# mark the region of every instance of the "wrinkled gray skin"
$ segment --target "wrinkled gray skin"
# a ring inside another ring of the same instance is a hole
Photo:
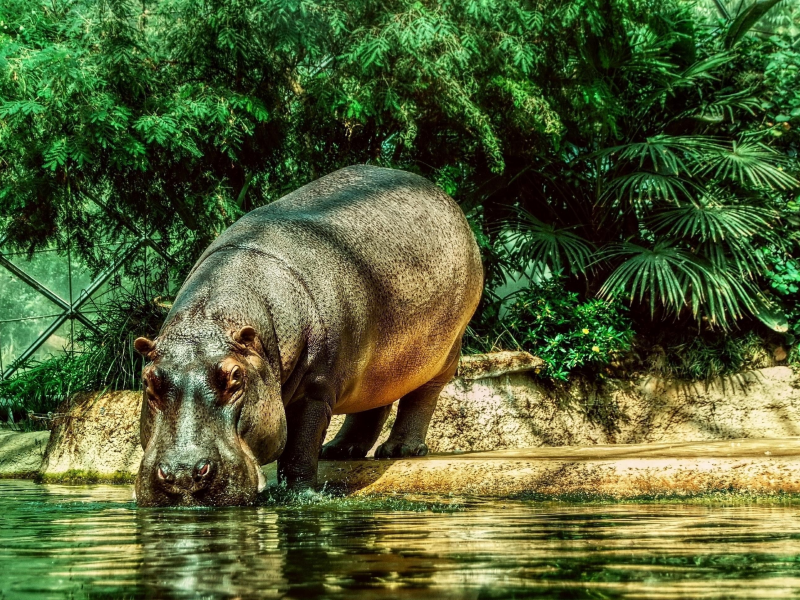
[[[363,457],[376,441],[393,402],[399,399],[398,415],[389,439],[377,449],[378,458],[425,455],[425,436],[440,390],[455,374],[464,330],[478,304],[484,278],[475,239],[459,207],[435,185],[408,172],[357,165],[335,172],[239,219],[206,250],[184,283],[156,341],[138,338],[134,346],[151,361],[145,368],[141,439],[145,450],[136,484],[136,498],[141,505],[231,505],[252,503],[264,483],[259,466],[278,459],[278,477],[299,491],[316,485],[317,458],[336,459]],[[349,414],[336,439],[320,449],[332,414]]]

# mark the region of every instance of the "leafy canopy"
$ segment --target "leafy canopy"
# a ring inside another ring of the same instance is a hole
[[[217,233],[243,213],[336,168],[361,161],[406,168],[435,179],[461,202],[484,237],[490,293],[502,277],[501,265],[524,272],[572,274],[582,282],[583,294],[632,300],[654,316],[690,314],[726,328],[743,315],[771,315],[765,255],[792,252],[788,238],[776,230],[796,189],[796,153],[786,135],[798,100],[790,81],[795,50],[779,37],[769,43],[747,35],[754,25],[773,12],[746,8],[707,26],[699,22],[690,4],[677,0],[445,0],[438,2],[402,0],[51,0],[5,0],[0,7],[0,221],[12,245],[30,250],[72,235],[85,255],[99,264],[95,240],[129,234],[128,224],[171,245],[181,273]]]

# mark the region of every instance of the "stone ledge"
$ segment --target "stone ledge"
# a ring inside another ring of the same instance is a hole
[[[571,497],[619,499],[660,496],[689,496],[716,492],[758,494],[800,494],[800,438],[774,440],[736,440],[700,443],[548,448],[536,448],[393,460],[369,460],[320,463],[320,480],[358,495],[404,493],[410,494],[429,493],[502,498],[525,497]],[[274,482],[274,468],[267,467],[268,478]]]
[[[459,375],[443,390],[428,433],[427,442],[432,454],[413,473],[424,472],[431,481],[450,481],[445,475],[452,467],[471,473],[467,479],[452,478],[453,492],[501,495],[546,491],[546,483],[564,477],[563,489],[583,490],[581,481],[594,481],[592,489],[615,494],[609,482],[616,477],[622,486],[641,491],[658,478],[651,461],[665,459],[658,468],[674,473],[675,481],[687,481],[690,472],[703,472],[697,454],[707,441],[747,439],[749,455],[735,454],[733,458],[763,459],[752,454],[759,440],[772,438],[764,460],[771,466],[778,457],[793,460],[800,451],[780,449],[783,441],[800,435],[800,380],[788,367],[767,368],[705,384],[670,382],[647,377],[637,381],[608,380],[600,389],[577,385],[555,395],[524,370],[534,369],[538,359],[527,354],[510,352],[462,358]],[[137,473],[142,451],[139,442],[140,392],[122,391],[103,394],[81,394],[62,406],[48,444],[47,431],[29,435],[30,453],[25,464],[9,440],[0,440],[0,477],[30,476],[41,462],[43,445],[48,445],[38,476],[43,481],[130,481]],[[434,483],[408,483],[419,475],[400,475],[409,461],[363,461],[323,464],[320,473],[334,484],[359,489],[374,486],[373,491],[416,490]],[[715,480],[709,475],[695,484],[704,489],[717,489],[726,482],[741,487],[744,480],[733,479],[733,468],[718,463],[728,479]],[[618,460],[651,460],[641,468],[631,464],[623,471],[609,471],[608,460]],[[346,416],[336,414],[327,433],[332,439]],[[495,477],[518,482],[511,485],[482,481]],[[378,444],[387,438],[394,416],[388,420]],[[487,472],[481,464],[494,464]],[[676,490],[685,484],[670,483]],[[355,484],[364,477],[371,481]]]
[[[761,495],[800,494],[800,438],[746,439],[725,441],[570,447],[547,447],[440,455],[396,460],[320,461],[320,484],[356,495],[427,494],[504,498],[527,497],[537,498],[628,499],[647,497],[683,497],[712,493],[757,494]],[[48,432],[0,433],[0,477],[30,477],[36,475],[33,463],[41,460]],[[45,483],[131,483],[136,472],[100,473],[96,471],[69,471],[38,476]],[[264,467],[269,484],[277,484],[275,463]],[[18,449],[16,466],[9,470],[8,448]]]
[[[497,377],[507,374],[531,371],[544,367],[546,363],[541,359],[523,351],[504,351],[487,354],[465,355],[460,359],[456,377],[466,381]]]
[[[44,431],[28,433],[23,433],[7,430],[0,430],[0,478],[28,478],[34,476],[40,468],[50,435],[50,431]]]

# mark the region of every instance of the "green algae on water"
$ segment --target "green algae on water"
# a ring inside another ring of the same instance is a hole
[[[263,507],[318,510],[323,511],[394,511],[443,513],[460,512],[465,510],[465,505],[457,499],[440,496],[428,497],[407,494],[389,495],[349,496],[338,490],[325,490],[317,492],[308,491],[298,493],[288,490],[282,485],[268,487],[261,495],[258,506]]]
[[[129,485],[135,483],[136,475],[125,471],[117,471],[109,475],[89,470],[72,469],[59,473],[37,473],[33,480],[38,483],[49,484],[73,484],[77,485],[101,483],[115,485]]]

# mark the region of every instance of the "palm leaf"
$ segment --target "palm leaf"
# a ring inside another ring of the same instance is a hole
[[[638,169],[642,169],[647,163],[655,172],[674,175],[687,174],[691,175],[697,169],[695,165],[703,161],[710,151],[720,151],[722,147],[715,139],[708,136],[675,136],[659,135],[647,139],[645,142],[636,142],[607,148],[588,155],[587,158],[599,157],[614,162],[627,161],[635,164]]]
[[[680,74],[680,82],[682,86],[696,85],[702,80],[707,80],[716,79],[712,74],[713,71],[725,65],[729,64],[734,56],[733,52],[726,51],[714,54],[691,65]]]
[[[701,312],[708,317],[712,325],[718,325],[725,329],[729,328],[732,320],[740,319],[746,312],[755,313],[757,309],[755,301],[758,291],[751,282],[739,277],[735,271],[715,268],[709,268],[699,270],[700,285],[691,288],[691,302],[693,313],[696,317]]]
[[[609,299],[625,297],[630,301],[644,301],[648,296],[652,316],[658,303],[671,313],[677,316],[686,308],[690,308],[695,318],[706,314],[712,324],[727,328],[747,311],[755,314],[757,310],[756,299],[759,291],[749,282],[741,278],[735,270],[718,268],[689,251],[678,248],[668,242],[659,242],[652,249],[629,243],[621,244],[609,248],[602,256],[606,259],[623,259],[598,292],[599,296]]]
[[[778,4],[781,0],[758,0],[740,13],[730,26],[724,40],[724,44],[726,48],[730,48],[740,41],[753,26],[771,9]]]
[[[700,243],[695,250],[696,255],[705,259],[716,269],[725,271],[734,270],[743,278],[754,279],[768,268],[761,253],[747,239],[741,240],[732,238],[723,243],[709,241]]]
[[[761,143],[748,141],[739,143],[733,142],[731,148],[719,148],[708,157],[707,166],[700,171],[704,174],[712,173],[714,177],[744,184],[748,183],[757,187],[779,189],[792,189],[798,186],[800,182],[782,169],[786,161],[783,156]]]
[[[757,235],[767,238],[774,238],[772,224],[777,216],[771,211],[751,206],[715,204],[688,204],[660,211],[651,221],[654,231],[663,232],[671,237],[690,237],[705,241],[719,242],[728,239],[752,238]]]
[[[687,304],[687,293],[690,285],[698,286],[700,281],[695,257],[688,252],[662,242],[651,249],[630,243],[618,244],[609,248],[602,256],[606,260],[623,258],[623,262],[614,270],[599,290],[598,295],[607,299],[611,299],[626,295],[630,301],[638,300],[642,301],[649,295],[651,315],[655,313],[657,301],[676,314],[680,312]]]
[[[511,260],[518,265],[533,264],[535,270],[542,274],[546,265],[554,273],[566,270],[572,274],[585,273],[589,267],[594,249],[591,244],[578,235],[565,228],[557,228],[552,225],[543,223],[527,211],[518,208],[516,218],[503,223],[503,238]]]
[[[625,200],[630,204],[641,210],[646,203],[652,206],[658,202],[677,203],[680,198],[691,198],[694,192],[699,191],[696,185],[689,180],[672,175],[665,175],[644,171],[638,171],[620,176],[611,180],[603,197],[604,203],[610,199]]]
[[[760,100],[752,95],[752,90],[747,89],[735,93],[720,95],[714,99],[704,103],[695,111],[689,111],[681,114],[681,117],[688,116],[701,121],[712,123],[722,123],[726,118],[731,122],[735,122],[735,117],[734,110],[740,110],[755,116],[760,107]]]

